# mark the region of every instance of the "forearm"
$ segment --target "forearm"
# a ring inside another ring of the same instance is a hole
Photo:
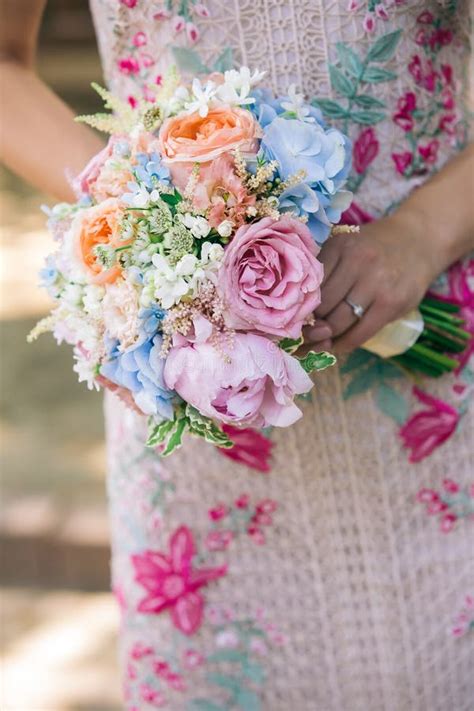
[[[1,78],[2,112],[0,150],[2,159],[12,170],[37,187],[61,200],[73,200],[74,196],[67,177],[78,174],[90,158],[102,148],[102,142],[90,129],[73,122],[74,114],[34,73],[28,66],[7,58],[0,62]]]
[[[403,225],[424,244],[426,257],[431,263],[434,277],[460,258],[474,249],[474,144],[471,144],[421,187],[414,191],[394,215],[394,219]]]

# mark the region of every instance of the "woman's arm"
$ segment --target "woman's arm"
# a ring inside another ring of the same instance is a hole
[[[337,350],[346,351],[359,347],[388,323],[402,316],[418,305],[434,279],[454,262],[474,248],[474,144],[447,164],[437,175],[413,192],[394,214],[363,227],[358,235],[336,235],[323,246],[320,257],[325,266],[325,279],[322,289],[322,304],[315,313],[319,320],[313,329],[309,329],[307,339],[321,347],[330,347],[333,340]],[[361,319],[357,319],[345,299],[362,306],[365,312]]]
[[[66,176],[78,174],[87,162],[102,146],[100,139],[85,126],[74,123],[74,114],[35,74],[35,58],[38,32],[46,0],[0,0],[0,72],[2,113],[1,124],[0,156],[7,166],[35,186],[61,200],[75,200]]]

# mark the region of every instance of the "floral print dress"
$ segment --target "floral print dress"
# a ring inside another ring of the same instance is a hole
[[[178,454],[163,462],[154,450],[143,448],[145,422],[109,394],[106,403],[109,461],[113,588],[122,611],[121,655],[125,706],[131,711],[167,708],[177,711],[360,711],[434,711],[449,708],[464,711],[473,708],[474,603],[473,530],[474,474],[472,443],[473,419],[467,404],[474,380],[466,358],[454,379],[410,385],[387,363],[359,350],[337,371],[323,373],[312,401],[303,402],[304,418],[290,429],[271,434],[271,444],[243,437],[229,458],[199,441],[189,441]],[[144,0],[91,0],[107,82],[133,105],[141,95],[152,102],[154,88],[175,58],[195,69],[197,51],[203,67],[219,68],[233,50],[235,61],[268,71],[269,84],[283,92],[292,83],[317,100],[327,119],[347,131],[355,144],[350,188],[356,196],[344,219],[362,224],[388,213],[467,143],[468,2],[413,0],[210,0],[206,3]],[[469,257],[437,282],[436,290],[457,300],[468,329],[474,331],[474,266]]]

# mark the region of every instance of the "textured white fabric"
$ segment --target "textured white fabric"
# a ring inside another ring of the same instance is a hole
[[[465,486],[473,480],[472,415],[466,415],[456,435],[424,462],[409,466],[392,422],[381,415],[370,393],[347,402],[342,399],[343,380],[337,370],[320,374],[312,403],[303,403],[304,418],[292,428],[272,434],[276,444],[272,474],[261,475],[229,461],[199,441],[191,441],[176,455],[162,464],[142,447],[144,422],[110,396],[107,403],[114,585],[124,605],[122,652],[125,665],[130,662],[129,648],[138,640],[164,652],[174,635],[167,615],[137,615],[134,610],[144,591],[135,583],[129,555],[148,549],[165,551],[169,534],[184,523],[199,536],[209,523],[206,511],[219,502],[229,503],[246,491],[256,500],[269,498],[279,503],[265,546],[250,545],[247,537],[239,538],[227,556],[229,574],[205,588],[206,605],[230,604],[238,617],[250,617],[260,605],[285,636],[285,644],[274,648],[265,659],[267,677],[261,696],[264,711],[470,711],[474,706],[474,633],[457,640],[449,632],[450,622],[474,583],[472,521],[464,520],[448,536],[441,533],[435,519],[425,515],[415,493],[422,487],[439,488],[443,477],[451,476]],[[234,48],[237,60],[267,70],[272,84],[283,91],[292,80],[310,95],[331,96],[326,63],[335,60],[335,42],[344,41],[361,50],[374,39],[363,31],[360,13],[348,13],[345,0],[214,0],[207,3],[212,18],[197,22],[202,35],[197,47],[208,60],[229,44]],[[117,0],[91,0],[106,74],[113,88],[126,97],[136,91],[134,79],[118,72],[117,61],[127,53],[133,33],[144,30],[150,38],[147,50],[156,60],[152,71],[161,72],[169,63],[170,24],[152,20],[156,3],[141,0],[133,10]],[[377,126],[381,149],[378,172],[367,179],[359,193],[358,204],[375,215],[383,212],[387,204],[399,201],[422,178],[396,179],[389,154],[403,148],[404,134],[393,125],[389,118]],[[406,68],[410,56],[417,51],[412,32],[403,37],[390,68],[399,74],[395,82],[374,87],[374,96],[389,101],[412,87]],[[408,31],[422,9],[436,10],[437,3],[403,3],[391,10],[390,21],[377,28],[378,33],[399,27]],[[203,677],[191,678],[186,692],[174,696],[168,708],[185,710],[188,699],[209,694]],[[129,708],[153,708],[133,695],[134,673],[125,674]],[[212,644],[205,624],[189,644],[201,650]],[[459,70],[464,59],[459,42],[449,49],[451,63]],[[458,23],[467,26],[467,3],[457,11]],[[443,161],[452,149],[443,142]],[[441,394],[447,386],[436,386]]]

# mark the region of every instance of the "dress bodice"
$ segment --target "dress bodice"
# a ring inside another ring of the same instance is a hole
[[[349,186],[357,195],[350,218],[355,222],[363,222],[388,212],[412,189],[442,165],[450,155],[465,143],[467,130],[466,96],[468,56],[469,3],[465,0],[350,0],[220,0],[209,0],[205,3],[172,2],[179,10],[166,11],[164,3],[153,0],[91,0],[106,79],[114,91],[134,102],[139,94],[153,100],[153,88],[173,62],[172,47],[192,44],[207,66],[212,66],[226,47],[231,48],[236,62],[268,71],[267,80],[275,91],[285,92],[292,83],[312,98],[321,99],[325,116],[349,134],[354,142],[354,166]]]

